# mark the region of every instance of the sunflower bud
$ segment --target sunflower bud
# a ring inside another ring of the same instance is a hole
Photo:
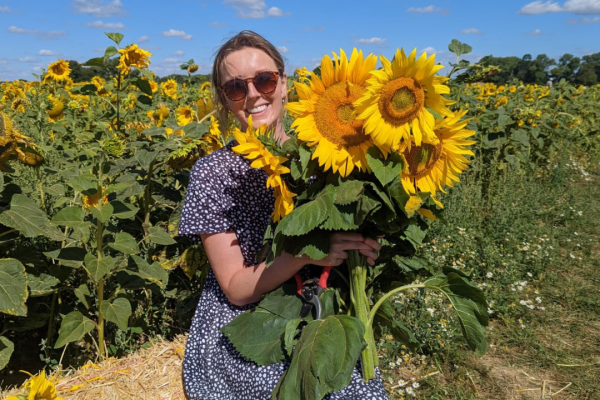
[[[198,66],[197,64],[193,64],[189,66],[188,66],[187,70],[189,74],[191,74],[197,71],[199,67]]]
[[[121,140],[116,138],[112,138],[103,142],[102,147],[106,154],[115,158],[120,158],[125,150],[125,143]]]

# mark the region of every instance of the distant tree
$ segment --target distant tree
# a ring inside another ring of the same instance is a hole
[[[556,67],[550,71],[550,75],[556,80],[564,79],[573,83],[575,79],[575,73],[579,67],[581,59],[579,58],[567,53],[562,56],[559,60]]]
[[[517,57],[494,57],[491,55],[482,58],[479,63],[488,66],[496,66],[501,70],[484,81],[488,82],[492,82],[498,84],[502,84],[507,82],[516,77],[516,68],[518,64],[521,60]]]
[[[595,85],[598,81],[598,77],[595,66],[595,62],[591,61],[590,62],[586,62],[582,64],[576,74],[575,79],[575,83],[584,85],[588,86]]]

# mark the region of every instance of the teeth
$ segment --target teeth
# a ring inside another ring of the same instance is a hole
[[[248,113],[253,114],[261,112],[267,108],[267,105],[262,105],[255,108],[249,109],[248,108]]]

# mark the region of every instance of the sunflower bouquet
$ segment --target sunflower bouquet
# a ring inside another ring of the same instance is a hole
[[[485,353],[484,327],[487,323],[487,305],[483,294],[463,273],[452,269],[437,270],[413,255],[424,238],[430,223],[439,217],[444,208],[437,195],[460,180],[458,176],[468,167],[472,132],[466,128],[465,110],[454,112],[447,107],[453,102],[443,97],[450,91],[445,78],[435,74],[442,66],[435,64],[435,57],[424,54],[417,58],[415,49],[408,56],[399,48],[392,61],[380,55],[381,69],[376,69],[378,57],[354,49],[349,59],[344,52],[323,57],[320,66],[294,85],[298,101],[286,105],[294,120],[288,140],[280,146],[265,126],[254,129],[250,120],[247,132],[234,132],[238,144],[232,150],[249,159],[253,168],[263,168],[268,174],[267,187],[272,188],[276,198],[272,221],[266,233],[262,255],[268,264],[284,251],[299,257],[305,255],[318,261],[329,253],[329,237],[332,232],[349,231],[380,239],[383,245],[377,266],[369,266],[357,251],[351,251],[345,267],[335,268],[327,289],[319,293],[320,313],[300,316],[304,304],[293,285],[287,285],[266,295],[257,307],[241,314],[222,330],[242,355],[262,365],[286,361],[291,363],[273,392],[273,399],[321,399],[329,392],[339,390],[349,384],[353,370],[360,357],[363,379],[367,381],[375,377],[378,360],[375,338],[385,326],[396,338],[412,348],[418,346],[410,328],[394,319],[389,302],[392,296],[404,290],[423,288],[441,291],[456,310],[467,345],[478,353]],[[407,282],[406,276],[426,275],[425,281]]]

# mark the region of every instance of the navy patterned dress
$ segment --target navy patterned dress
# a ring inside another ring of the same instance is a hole
[[[191,237],[199,241],[200,235],[230,231],[235,231],[245,263],[250,266],[257,263],[254,256],[262,246],[262,240],[274,207],[272,191],[266,188],[267,175],[263,170],[251,168],[248,161],[231,150],[235,142],[231,142],[225,147],[199,160],[193,168],[182,212],[179,234]],[[244,311],[253,308],[256,304],[239,307],[229,302],[211,270],[207,277],[204,289],[195,313],[186,346],[183,367],[183,380],[186,396],[192,400],[267,400],[271,398],[271,393],[289,364],[285,363],[260,366],[240,355],[226,337],[219,330]],[[340,391],[328,394],[324,399],[333,400],[388,400],[380,375],[368,383],[363,383],[359,370],[355,368],[350,385]]]

